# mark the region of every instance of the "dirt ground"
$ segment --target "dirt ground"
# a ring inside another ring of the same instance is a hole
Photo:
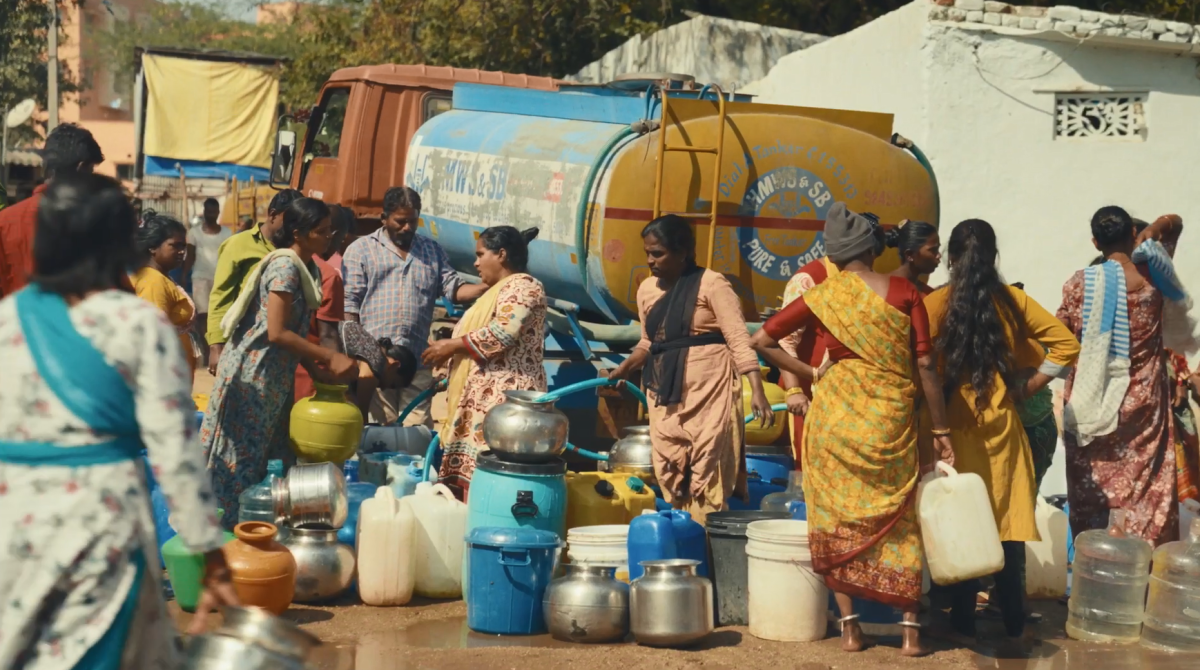
[[[1065,639],[1063,631],[1067,607],[1057,602],[1038,602],[1033,607],[1044,618],[1030,626],[1026,641],[1014,642],[1005,639],[999,622],[981,617],[979,642],[970,649],[931,639],[934,654],[918,660],[898,656],[899,638],[882,638],[861,654],[848,654],[840,651],[838,638],[832,625],[825,640],[811,643],[781,643],[754,638],[745,627],[720,628],[699,645],[689,649],[652,649],[630,642],[606,645],[584,645],[555,641],[548,636],[502,637],[470,632],[465,624],[466,606],[460,601],[448,602],[417,599],[406,607],[378,608],[364,606],[352,593],[327,606],[295,605],[283,615],[324,641],[310,660],[313,670],[414,670],[418,669],[527,670],[534,668],[585,668],[589,670],[626,670],[630,668],[729,670],[788,668],[804,670],[880,670],[902,668],[937,670],[980,669],[1009,670],[1194,670],[1200,666],[1200,656],[1158,654],[1136,647],[1109,647],[1083,644]],[[184,627],[191,617],[175,609],[177,622]]]
[[[1008,641],[999,622],[981,617],[979,642],[970,649],[931,638],[934,653],[920,660],[899,657],[899,638],[881,638],[861,654],[842,653],[835,627],[831,626],[825,640],[811,643],[784,643],[757,639],[744,627],[721,628],[691,649],[653,649],[633,644],[585,645],[554,641],[547,635],[527,637],[501,637],[468,631],[465,603],[416,599],[406,607],[375,608],[362,605],[355,594],[349,594],[327,606],[295,605],[283,615],[324,641],[309,661],[312,670],[407,670],[428,669],[515,670],[582,668],[589,670],[627,670],[631,668],[662,670],[889,670],[894,668],[940,670],[1200,670],[1200,655],[1168,655],[1146,651],[1137,646],[1117,647],[1085,644],[1065,639],[1066,606],[1054,600],[1032,603],[1042,620],[1028,627],[1026,641]],[[195,393],[209,393],[213,379],[203,370],[197,370]],[[435,420],[445,415],[444,402],[439,396],[432,407]],[[170,603],[181,629],[192,619]]]

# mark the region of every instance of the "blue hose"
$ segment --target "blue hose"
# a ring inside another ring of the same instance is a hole
[[[600,461],[609,461],[609,454],[593,452],[576,446],[568,442],[565,448],[574,452],[585,458]]]
[[[539,398],[537,402],[553,402],[573,393],[594,388],[609,386],[623,386],[645,406],[649,406],[647,399],[642,391],[625,379],[596,378],[572,384],[548,393]]]
[[[788,409],[786,404],[776,404],[771,406],[772,412],[776,412],[785,411]],[[755,418],[753,414],[745,416],[744,423],[747,424],[751,423]]]
[[[422,481],[432,482],[434,480],[430,478],[432,464],[440,443],[440,435],[435,433],[427,448],[424,459]]]
[[[418,394],[399,414],[396,420],[392,425],[403,425],[403,421],[416,407],[439,391],[446,389],[447,383],[443,380]]]

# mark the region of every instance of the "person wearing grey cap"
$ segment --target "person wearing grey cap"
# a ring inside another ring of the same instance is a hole
[[[851,597],[867,598],[904,611],[902,656],[920,656],[929,652],[921,645],[917,615],[922,589],[922,548],[915,504],[916,486],[920,471],[931,469],[934,463],[919,463],[916,428],[913,342],[922,389],[932,417],[935,456],[951,464],[954,458],[927,317],[919,290],[907,279],[875,273],[871,266],[882,248],[882,232],[877,223],[837,202],[830,210],[823,230],[828,259],[840,270],[768,320],[752,340],[755,349],[772,364],[814,383],[814,395],[805,423],[802,448],[812,565],[835,595],[841,615],[843,649],[854,653],[866,647]],[[819,325],[830,362],[817,369],[784,353],[777,342],[801,327]]]

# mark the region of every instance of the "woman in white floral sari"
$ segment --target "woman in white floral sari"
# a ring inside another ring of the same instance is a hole
[[[119,668],[174,668],[177,664],[173,625],[162,600],[157,551],[140,451],[145,448],[170,506],[173,525],[188,547],[206,556],[205,591],[193,629],[203,628],[205,615],[215,604],[237,604],[220,549],[222,536],[195,431],[190,376],[175,331],[157,307],[134,296],[126,273],[134,267],[135,214],[117,182],[101,176],[79,175],[54,180],[40,203],[34,247],[34,272],[30,286],[0,301],[0,516],[0,668],[115,670]]]

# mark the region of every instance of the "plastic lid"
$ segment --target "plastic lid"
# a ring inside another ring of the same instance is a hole
[[[709,531],[726,532],[741,535],[746,532],[746,526],[754,521],[788,519],[790,515],[786,512],[775,512],[755,510],[729,510],[708,514],[706,521],[706,527]]]
[[[560,546],[560,541],[558,535],[551,531],[525,527],[478,527],[469,532],[467,536],[467,544],[479,546],[493,546],[508,549],[535,549],[556,548]]]
[[[268,474],[281,478],[284,476],[284,468],[283,461],[279,459],[270,459],[267,465]]]

